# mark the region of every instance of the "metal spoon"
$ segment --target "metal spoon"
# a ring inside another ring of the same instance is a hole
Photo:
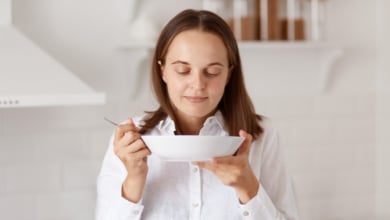
[[[105,117],[104,116],[104,120],[105,120],[111,124],[115,126],[118,126],[118,123],[114,122],[111,120]]]

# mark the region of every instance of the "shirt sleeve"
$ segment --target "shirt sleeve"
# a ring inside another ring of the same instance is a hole
[[[254,149],[251,149],[250,159],[252,168],[258,177],[259,178],[260,186],[257,195],[245,204],[240,204],[239,207],[241,213],[242,219],[249,220],[261,219],[268,220],[299,220],[292,183],[289,176],[287,173],[282,150],[279,144],[278,132],[267,124],[264,128],[267,130],[262,138],[258,143],[254,142]]]
[[[97,180],[97,195],[96,216],[96,220],[126,220],[131,219],[137,220],[141,219],[142,212],[144,208],[140,201],[139,203],[133,203],[127,200],[122,197],[122,185],[123,181],[126,176],[127,172],[125,168],[120,160],[115,154],[113,148],[113,135],[110,140],[110,143],[103,162],[102,167]]]

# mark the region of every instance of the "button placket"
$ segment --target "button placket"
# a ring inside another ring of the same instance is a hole
[[[201,173],[199,167],[198,167],[194,165],[190,164],[190,177],[191,175],[190,182],[190,219],[200,219],[201,203]]]

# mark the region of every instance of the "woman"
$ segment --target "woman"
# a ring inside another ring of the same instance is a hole
[[[292,188],[283,160],[281,150],[278,144],[277,134],[270,124],[269,120],[256,114],[251,101],[245,89],[238,47],[233,34],[223,19],[213,13],[205,11],[185,10],[174,17],[164,28],[157,42],[152,65],[152,82],[160,107],[156,110],[136,119],[131,119],[117,127],[108,148],[98,180],[97,220],[142,219],[163,220],[202,219],[219,220],[234,219],[298,219]],[[235,155],[197,162],[166,162],[151,154],[140,137],[142,135],[230,135],[243,137],[244,141]]]

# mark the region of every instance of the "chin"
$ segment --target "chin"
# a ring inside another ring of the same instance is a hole
[[[207,117],[214,114],[216,110],[199,109],[187,109],[187,111],[183,111],[183,113],[192,117],[203,118]]]

